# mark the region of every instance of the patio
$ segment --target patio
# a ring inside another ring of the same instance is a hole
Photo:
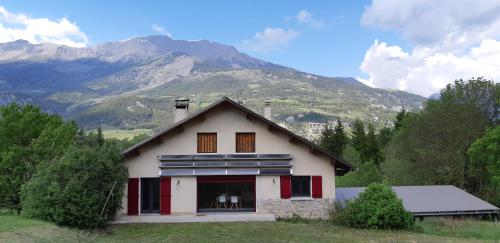
[[[128,216],[126,215],[120,216],[111,224],[143,223],[177,223],[200,222],[246,222],[269,221],[276,221],[275,215],[271,214],[243,213],[207,213],[174,215],[148,215]]]

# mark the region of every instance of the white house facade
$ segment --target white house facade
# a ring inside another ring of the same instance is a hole
[[[335,198],[335,176],[340,175],[352,169],[351,165],[271,121],[270,105],[266,104],[264,118],[231,99],[225,97],[205,108],[188,116],[189,100],[176,100],[176,122],[173,126],[130,148],[123,152],[124,158],[123,163],[128,169],[129,179],[123,200],[122,214],[133,215],[156,214],[164,215],[175,214],[189,214],[219,212],[241,212],[272,213],[277,216],[288,217],[294,214],[310,218],[326,218]]]

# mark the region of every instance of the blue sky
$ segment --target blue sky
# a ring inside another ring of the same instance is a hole
[[[353,76],[374,87],[401,89],[426,95],[434,92],[459,76],[484,76],[492,78],[500,78],[495,73],[483,68],[470,69],[470,63],[479,65],[488,61],[471,53],[475,47],[495,54],[500,48],[500,31],[493,30],[500,22],[500,2],[495,0],[484,4],[480,2],[461,0],[463,7],[454,6],[454,1],[416,1],[406,4],[396,0],[336,1],[141,1],[43,1],[0,1],[0,7],[4,9],[3,18],[0,10],[0,43],[18,37],[14,28],[29,29],[30,24],[23,20],[11,20],[22,15],[31,20],[47,19],[57,25],[63,25],[61,18],[68,21],[64,26],[70,29],[63,33],[57,33],[43,40],[55,42],[66,40],[66,34],[78,38],[85,45],[99,44],[104,42],[121,40],[135,36],[144,36],[162,33],[171,35],[175,39],[197,40],[205,39],[235,46],[244,52],[267,61],[292,67],[304,71],[327,76]],[[473,35],[481,36],[464,40],[457,37]],[[9,37],[2,38],[1,23]],[[46,33],[37,35],[48,35],[52,27],[47,27]],[[491,68],[500,67],[500,62],[495,62]]]

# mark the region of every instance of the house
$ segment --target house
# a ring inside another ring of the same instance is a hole
[[[240,212],[271,213],[277,216],[290,216],[297,214],[304,217],[325,218],[335,199],[335,176],[344,174],[353,168],[350,164],[271,121],[271,105],[267,102],[264,109],[264,117],[225,97],[202,109],[188,116],[189,100],[176,100],[175,109],[175,123],[171,127],[124,151],[124,165],[128,168],[129,180],[126,186],[122,214],[134,215],[157,214],[161,215],[178,214],[191,214],[217,212]]]
[[[392,189],[402,201],[404,208],[415,216],[421,218],[426,217],[449,216],[478,216],[497,217],[499,213],[499,208],[468,193],[452,185],[427,185],[425,186],[393,186]],[[356,199],[362,191],[364,191],[365,187],[346,187],[344,188],[337,188],[336,193],[336,199],[341,205],[346,206],[348,201]]]

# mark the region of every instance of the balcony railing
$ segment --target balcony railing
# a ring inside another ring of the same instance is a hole
[[[224,154],[202,155],[197,154],[193,155],[162,155],[158,156],[160,173],[161,176],[185,176],[208,175],[287,175],[291,174],[292,162],[292,156],[289,154]]]

